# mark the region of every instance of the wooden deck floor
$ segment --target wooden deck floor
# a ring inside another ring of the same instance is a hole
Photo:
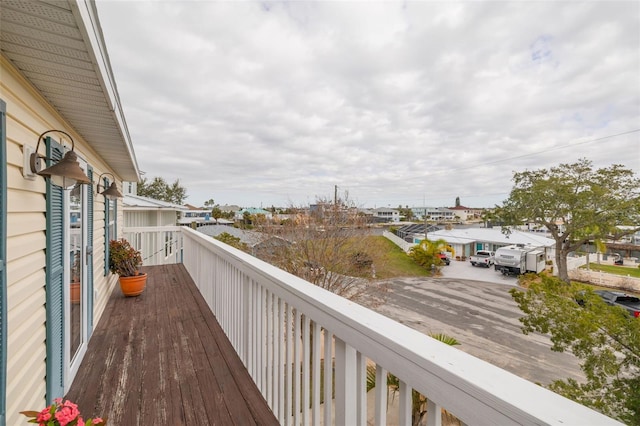
[[[145,292],[138,297],[124,298],[117,286],[89,343],[87,352],[72,386],[66,397],[76,402],[85,417],[107,416],[109,425],[248,425],[255,424],[274,425],[278,423],[182,264],[146,267],[149,276]]]

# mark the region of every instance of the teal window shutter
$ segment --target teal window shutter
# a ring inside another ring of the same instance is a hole
[[[88,165],[87,172],[91,185],[89,186],[87,204],[87,238],[89,246],[87,249],[87,280],[86,284],[87,302],[88,326],[88,336],[92,335],[93,327],[93,311],[94,291],[93,286],[94,282],[93,269],[93,256],[94,216],[93,174],[93,168]]]
[[[64,346],[64,309],[63,290],[64,268],[64,241],[63,188],[53,185],[49,179],[46,184],[46,278],[46,344],[47,348],[46,371],[46,398],[47,404],[51,404],[55,398],[63,397],[64,393],[64,358],[63,354]],[[47,167],[51,165],[51,160],[58,161],[63,157],[62,146],[47,136],[46,144]]]
[[[6,422],[6,410],[7,354],[7,283],[6,268],[5,264],[6,260],[7,214],[7,183],[6,130],[6,103],[0,98],[0,426],[4,426]]]

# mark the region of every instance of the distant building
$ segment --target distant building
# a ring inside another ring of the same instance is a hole
[[[125,193],[122,203],[123,207],[123,221],[125,227],[161,226],[176,225],[181,213],[187,209],[183,206],[174,204],[163,201],[136,195],[129,193]]]
[[[376,208],[372,210],[373,221],[378,223],[383,222],[389,222],[398,223],[400,220],[400,213],[397,209],[387,208],[382,207],[380,208]]]
[[[553,259],[555,255],[555,240],[551,239],[539,234],[515,230],[508,234],[503,234],[500,228],[466,228],[462,229],[442,229],[428,232],[427,236],[430,241],[441,239],[445,241],[454,248],[456,256],[469,256],[476,253],[479,250],[489,250],[494,251],[501,247],[514,244],[519,244],[530,245],[544,249],[548,259]],[[424,239],[424,233],[416,233],[412,235],[414,245],[417,244]]]
[[[196,227],[213,224],[226,225],[232,225],[234,222],[230,220],[221,218],[216,219],[212,217],[212,208],[201,208],[193,206],[187,204],[185,205],[186,209],[181,212],[181,216],[178,220],[178,225],[187,226],[191,226],[195,223]]]
[[[441,222],[452,222],[457,220],[456,215],[454,211],[448,208],[444,207],[412,207],[411,210],[414,217],[420,220],[424,220],[426,215],[426,219],[430,221]]]
[[[221,206],[216,206],[224,213],[232,213],[234,214],[240,210],[241,210],[241,207],[236,205],[223,205]]]
[[[449,207],[448,209],[454,212],[454,218],[459,218],[459,220],[463,222],[475,220],[480,218],[482,214],[482,209],[475,209],[463,206],[459,205],[461,206]]]
[[[263,209],[257,208],[243,208],[245,209],[238,210],[235,214],[235,216],[234,216],[236,220],[242,220],[245,212],[247,212],[251,215],[264,215],[266,219],[271,219],[273,214],[269,211]]]

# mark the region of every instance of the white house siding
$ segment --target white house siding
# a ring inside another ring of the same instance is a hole
[[[4,57],[0,56],[0,96],[7,104],[7,290],[8,331],[7,352],[7,413],[6,424],[24,424],[24,418],[18,412],[29,409],[41,409],[45,403],[46,354],[45,267],[46,228],[45,215],[46,206],[45,193],[46,187],[44,178],[38,176],[33,180],[24,179],[22,175],[23,159],[23,144],[35,147],[38,135],[48,129],[61,129],[71,134],[75,142],[75,151],[94,168],[94,182],[105,168],[104,164],[74,131],[38,93],[20,75]],[[103,311],[109,294],[116,282],[116,276],[104,277],[104,252],[103,197],[96,195],[94,186],[94,254],[94,287],[98,296],[94,303],[94,327]],[[45,153],[41,143],[40,152]]]

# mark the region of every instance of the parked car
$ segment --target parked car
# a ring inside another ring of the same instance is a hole
[[[593,292],[599,295],[608,305],[621,307],[628,311],[633,317],[640,318],[640,298],[638,297],[621,292],[605,290],[597,290]]]
[[[474,255],[470,256],[470,262],[472,266],[483,266],[487,268],[491,267],[495,262],[495,253],[492,251],[484,250],[480,250]]]
[[[438,256],[441,261],[446,265],[449,265],[450,263],[450,256],[449,256],[445,253],[439,253]]]

